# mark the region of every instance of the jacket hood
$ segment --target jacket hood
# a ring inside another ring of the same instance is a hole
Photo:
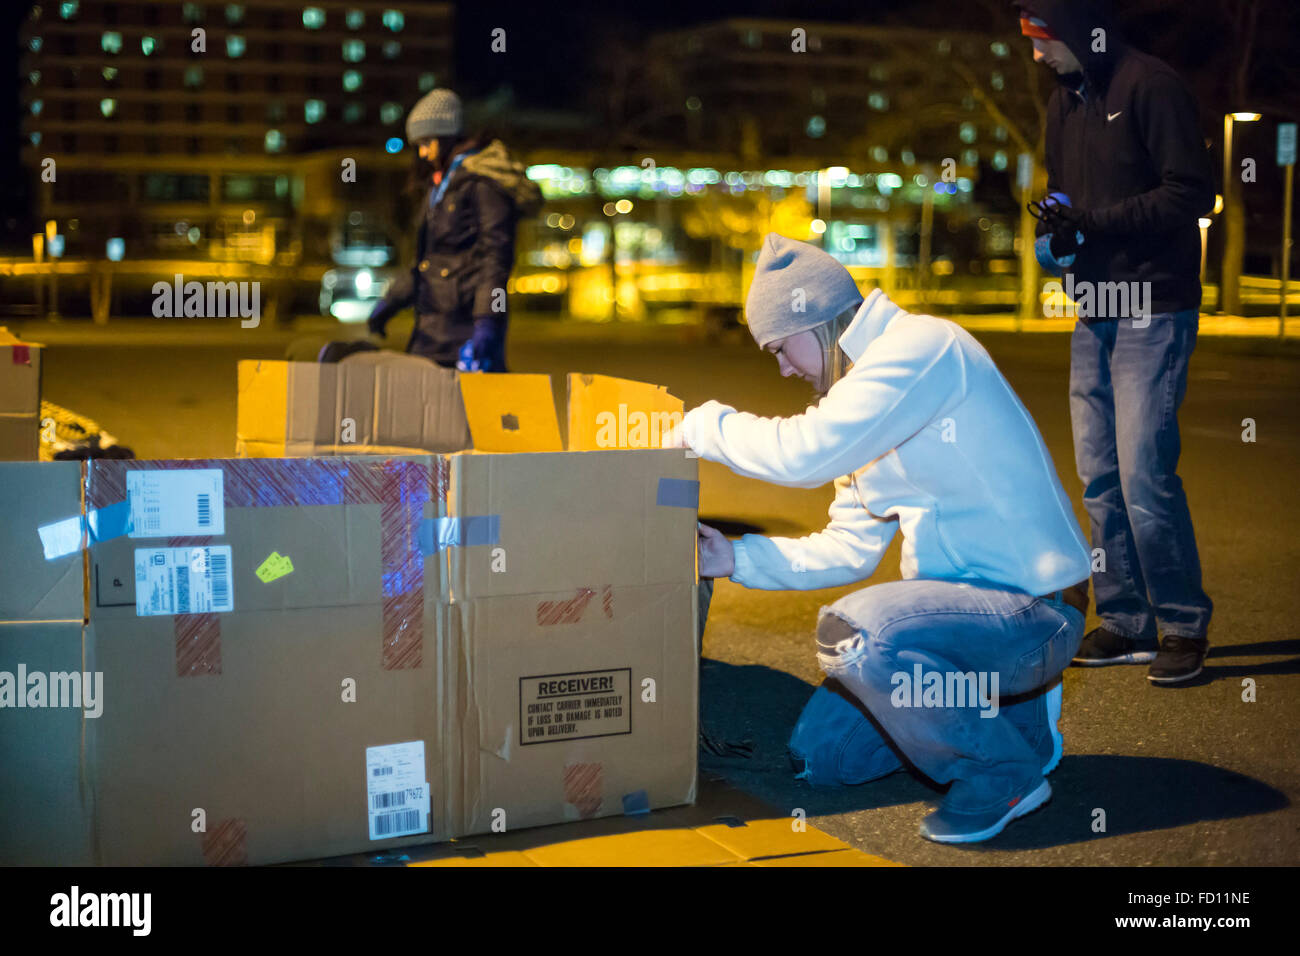
[[[1051,32],[1062,40],[1082,65],[1086,79],[1092,86],[1105,86],[1127,44],[1116,25],[1105,0],[1013,0],[1013,5],[1025,15],[1032,15],[1044,21]],[[1104,30],[1104,50],[1095,51],[1093,32],[1099,28]],[[1058,82],[1066,82],[1066,76],[1057,75]]]
[[[542,197],[539,187],[528,178],[524,166],[510,157],[504,143],[498,139],[494,139],[483,149],[465,156],[461,166],[465,171],[492,180],[515,201],[522,215],[532,215],[541,207]]]

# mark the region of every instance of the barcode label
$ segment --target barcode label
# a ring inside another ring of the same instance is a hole
[[[370,840],[391,838],[428,832],[432,828],[430,789],[426,779],[423,740],[366,748],[366,768],[369,826]]]
[[[189,613],[190,607],[188,566],[182,565],[175,568],[176,594],[176,613]]]
[[[389,809],[396,806],[403,806],[407,803],[405,791],[383,793],[373,794],[371,800],[371,809]]]
[[[214,610],[233,610],[229,595],[229,584],[227,554],[217,550],[208,550],[208,562],[209,576],[211,583],[212,604]]]
[[[394,813],[376,815],[372,819],[373,839],[397,836],[423,832],[422,819],[423,814],[417,810],[408,810]]]
[[[137,615],[144,616],[223,612],[234,611],[230,572],[232,565],[232,550],[230,545],[195,548],[144,548],[135,550],[135,582]]]
[[[221,469],[176,469],[172,470],[135,470],[127,472],[126,478],[130,525],[129,535],[133,537],[152,537],[224,534],[223,473]]]

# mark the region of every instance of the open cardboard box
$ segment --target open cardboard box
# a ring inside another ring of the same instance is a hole
[[[0,863],[195,864],[267,863],[324,857],[690,803],[695,800],[698,698],[696,554],[697,462],[679,450],[542,451],[526,454],[478,449],[473,454],[0,464],[6,515],[0,560],[22,573],[0,581],[0,669],[29,706],[0,706]],[[523,376],[465,376],[469,427],[478,439],[559,447],[553,404],[546,425],[538,384]],[[618,407],[632,392],[593,377],[570,386],[570,440],[598,444],[658,407]],[[98,708],[33,706],[32,688],[16,686],[20,670],[69,686],[56,675],[91,674]],[[657,402],[672,402],[662,390],[640,385]]]
[[[683,404],[660,386],[600,375],[570,374],[568,378],[567,443],[562,442],[548,375],[459,373],[414,356],[362,352],[338,364],[244,359],[238,363],[237,457],[292,457],[316,455],[441,453],[471,449],[498,452],[658,448],[660,434],[682,418]]]

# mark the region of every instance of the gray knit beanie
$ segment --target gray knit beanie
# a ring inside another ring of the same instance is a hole
[[[432,138],[458,135],[462,133],[462,106],[459,97],[451,90],[439,88],[431,91],[421,98],[411,110],[406,121],[406,138],[409,144]]]
[[[763,242],[746,302],[746,320],[752,336],[761,348],[772,342],[829,322],[863,298],[850,274],[836,259],[813,245],[770,233]]]

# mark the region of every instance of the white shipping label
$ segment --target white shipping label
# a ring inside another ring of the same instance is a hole
[[[234,611],[233,591],[231,579],[232,557],[231,545],[169,548],[141,548],[134,551],[137,616],[147,616]]]
[[[127,533],[132,537],[158,537],[224,535],[223,472],[219,469],[194,470],[140,470],[127,472],[127,492],[132,529]]]
[[[370,840],[386,839],[428,832],[431,828],[430,819],[431,795],[425,772],[424,741],[411,742],[366,748],[366,774]]]

